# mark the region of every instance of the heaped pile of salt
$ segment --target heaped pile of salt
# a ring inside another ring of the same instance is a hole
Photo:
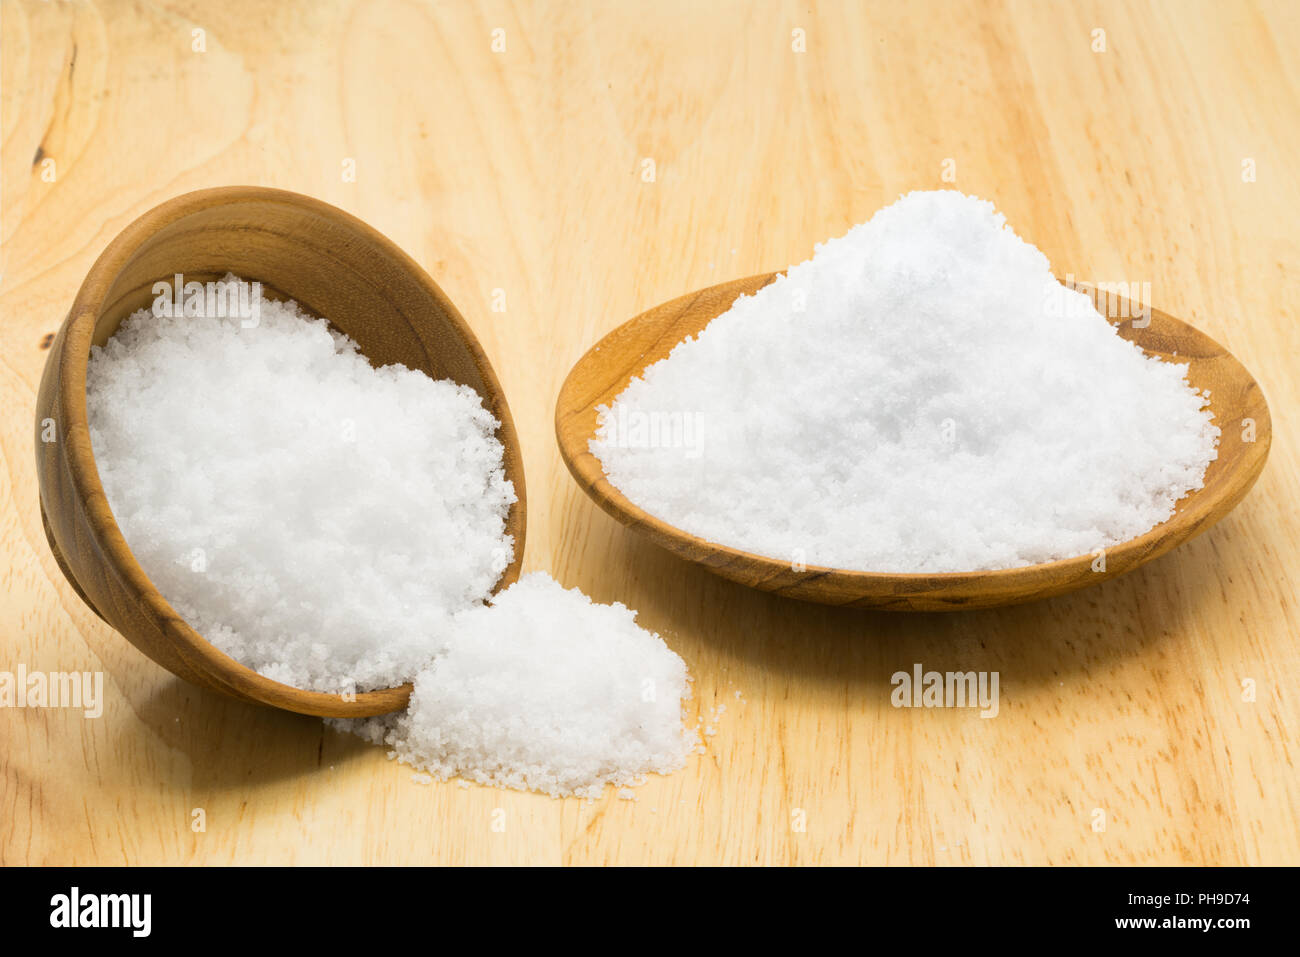
[[[452,776],[479,783],[560,795],[596,796],[608,785],[635,785],[649,773],[665,774],[683,767],[687,756],[699,746],[699,736],[683,727],[682,700],[690,696],[685,663],[658,636],[635,625],[635,613],[621,604],[597,605],[576,589],[566,590],[542,572],[527,575],[483,606],[458,614],[449,645],[416,679],[408,711],[394,718],[332,724],[390,746],[398,759],[443,780]]]
[[[685,665],[658,636],[639,628],[627,607],[600,605],[538,573],[483,604],[513,556],[504,521],[516,495],[505,475],[496,422],[474,391],[397,366],[373,369],[351,341],[290,304],[258,300],[259,320],[134,314],[89,362],[87,402],[97,466],[111,507],[129,545],[151,580],[192,627],[231,656],[273,679],[313,691],[363,691],[416,681],[408,713],[376,719],[330,723],[392,748],[404,761],[436,775],[562,795],[596,796],[608,783],[623,787],[681,767],[700,739],[683,726],[682,701],[690,695]]]
[[[952,191],[910,193],[840,238],[818,245],[814,257],[735,305],[638,377],[601,415],[597,438],[589,444],[615,486],[646,511],[701,538],[788,561],[881,572],[946,572],[1007,568],[1089,553],[1138,536],[1169,517],[1178,498],[1201,486],[1219,438],[1205,397],[1186,382],[1184,367],[1149,357],[1119,336],[1086,296],[1058,284],[1043,253],[1017,236],[989,203]]]
[[[351,341],[292,304],[261,300],[255,325],[240,318],[154,316],[147,308],[129,317],[103,348],[93,348],[87,375],[87,406],[97,467],[116,521],[145,572],[186,621],[221,650],[268,677],[311,691],[361,691],[402,685],[422,668],[445,642],[450,616],[485,599],[513,557],[505,520],[516,493],[505,475],[496,421],[473,390],[396,365],[374,369]]]

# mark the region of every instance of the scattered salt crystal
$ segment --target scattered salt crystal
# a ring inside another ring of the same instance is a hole
[[[673,525],[708,540],[802,564],[888,572],[943,572],[1006,568],[1084,554],[1133,538],[1169,517],[1178,498],[1201,486],[1219,437],[1205,397],[1188,386],[1183,365],[1159,361],[1119,337],[1087,296],[1056,283],[1044,254],[1015,235],[991,204],[953,191],[910,193],[841,237],[817,246],[815,255],[752,296],[746,296],[630,384],[601,415],[591,447],[613,484],[639,506]]]
[[[401,761],[444,780],[454,775],[481,784],[540,791],[555,796],[597,797],[608,784],[626,788],[642,783],[648,772],[665,774],[682,767],[699,740],[682,726],[682,700],[690,695],[685,664],[658,636],[635,625],[635,613],[621,604],[597,605],[577,590],[565,590],[546,574],[533,572],[496,596],[489,605],[457,614],[452,636],[443,652],[417,676],[407,713],[359,722],[331,722],[351,731],[357,723],[380,728]]]
[[[87,399],[96,459],[111,507],[136,558],[180,614],[217,647],[273,679],[318,691],[361,691],[415,681],[408,713],[329,724],[390,748],[386,756],[413,766],[416,784],[445,778],[592,798],[613,784],[625,798],[652,773],[675,771],[700,744],[681,719],[690,680],[683,661],[621,604],[601,605],[539,573],[527,576],[484,605],[514,549],[503,527],[515,493],[505,475],[496,423],[474,391],[400,367],[372,368],[350,340],[290,304],[263,300],[258,324],[245,328],[238,319],[160,317],[143,310],[129,318],[89,363]]]
[[[486,598],[513,556],[513,542],[505,532],[506,513],[517,497],[505,473],[496,422],[475,391],[397,365],[374,369],[352,341],[289,302],[260,301],[260,321],[246,329],[239,318],[164,317],[143,309],[128,318],[104,347],[93,348],[87,374],[87,408],[97,467],[115,518],[145,572],[188,624],[223,651],[267,677],[305,689],[330,692],[363,691],[400,685],[411,678],[445,641],[449,616]]]

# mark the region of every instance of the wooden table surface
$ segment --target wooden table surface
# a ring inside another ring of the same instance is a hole
[[[1296,402],[1300,157],[1300,6],[1293,2],[694,2],[100,2],[4,0],[0,328],[0,670],[103,671],[104,715],[31,708],[0,711],[0,863],[1300,863],[1298,745]],[[431,272],[480,336],[507,390],[523,441],[530,502],[526,566],[633,608],[685,658],[695,678],[693,708],[726,706],[705,754],[629,799],[586,802],[449,784],[421,785],[380,750],[304,718],[245,705],[185,685],[142,656],[85,608],[60,574],[42,536],[34,474],[32,410],[45,350],[94,257],[137,214],[184,191],[235,182],[285,187],[337,204],[384,231]],[[1263,383],[1276,431],[1271,459],[1253,493],[1213,531],[1129,576],[1060,599],[984,613],[899,615],[811,606],[744,589],[676,560],[616,525],[580,493],[558,457],[551,416],[562,377],[592,342],[628,317],[687,290],[795,263],[905,190],[949,186],[992,199],[1063,275],[1150,284],[1151,302],[1224,342]],[[891,708],[891,675],[917,663],[929,670],[999,672],[1001,713]]]

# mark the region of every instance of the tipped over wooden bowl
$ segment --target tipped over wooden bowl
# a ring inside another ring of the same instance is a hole
[[[515,557],[497,585],[498,591],[518,579],[525,537],[525,486],[518,438],[502,388],[473,332],[433,280],[389,239],[341,209],[296,193],[257,187],[234,186],[187,193],[148,211],[113,240],[91,268],[53,344],[43,374],[36,406],[36,456],[42,518],[53,555],[75,591],[101,618],[159,664],[188,681],[240,698],[310,715],[359,717],[399,710],[407,705],[412,685],[347,695],[306,691],[267,679],[215,648],[181,618],[145,574],[126,543],[109,506],[97,472],[87,423],[86,375],[91,346],[104,344],[127,316],[153,302],[153,284],[182,273],[186,281],[214,281],[229,272],[249,281],[260,281],[268,298],[293,299],[352,338],[374,366],[395,363],[474,388],[501,425],[497,434],[505,450],[505,470],[519,498],[508,514],[506,532],[514,537]]]
[[[805,566],[708,541],[684,531],[643,510],[611,484],[588,444],[596,433],[599,406],[611,404],[632,380],[689,336],[697,334],[742,295],[756,293],[779,275],[768,273],[709,287],[662,304],[622,324],[592,347],[571,370],[560,391],[554,423],[563,459],[583,490],[607,513],[676,555],[741,584],[795,598],[833,605],[927,611],[971,609],[1013,604],[1060,594],[1119,576],[1159,556],[1212,526],[1245,496],[1262,470],[1271,442],[1270,416],[1262,391],[1245,367],[1213,339],[1168,314],[1152,309],[1147,326],[1114,319],[1120,335],[1153,356],[1187,365],[1189,383],[1198,390],[1211,389],[1211,412],[1223,432],[1217,457],[1207,469],[1203,487],[1178,501],[1173,516],[1143,535],[1106,549],[1104,570],[1096,570],[1094,554],[1003,570],[933,574],[903,574]],[[1090,294],[1107,317],[1146,317],[1143,309],[1108,292],[1077,284],[1079,291]],[[1253,442],[1242,439],[1245,419],[1253,420]]]

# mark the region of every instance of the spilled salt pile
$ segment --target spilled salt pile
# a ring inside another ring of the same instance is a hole
[[[484,600],[512,559],[513,543],[504,526],[515,492],[505,475],[496,422],[474,390],[399,366],[373,368],[352,341],[288,303],[261,300],[255,326],[234,318],[170,318],[142,310],[127,319],[105,346],[93,349],[87,375],[87,406],[97,467],[111,508],[131,549],[154,584],[192,627],[226,653],[270,678],[308,690],[339,692],[391,687],[408,681],[443,644],[451,615]]]
[[[589,444],[613,484],[638,506],[679,528],[713,542],[805,564],[884,572],[946,572],[1007,568],[1084,554],[1133,538],[1169,518],[1178,499],[1201,486],[1219,438],[1205,396],[1189,386],[1182,366],[1152,358],[1118,336],[1087,296],[1057,284],[1045,255],[1015,235],[991,204],[953,191],[910,193],[840,238],[818,245],[814,257],[735,305],[638,377],[601,413],[597,437]]]
[[[561,795],[597,796],[607,785],[634,786],[648,773],[668,773],[683,766],[687,756],[699,746],[699,737],[682,726],[682,701],[690,695],[685,663],[656,635],[635,625],[635,613],[621,604],[597,605],[577,590],[566,590],[544,573],[526,575],[485,605],[459,613],[448,647],[416,678],[408,711],[400,716],[354,721],[332,721],[331,725],[389,745],[398,759],[440,779],[456,776],[480,783]]]
[[[659,637],[638,627],[624,605],[598,605],[541,574],[530,575],[483,605],[514,553],[504,522],[516,495],[505,475],[496,422],[473,390],[400,367],[372,368],[353,342],[291,304],[258,299],[258,320],[135,314],[90,358],[86,398],[97,465],[112,510],[133,553],[173,607],[207,640],[263,675],[301,688],[341,693],[416,683],[407,714],[330,724],[388,746],[417,769],[416,782],[450,777],[559,795],[597,796],[608,783],[622,788],[681,767],[700,739],[683,725],[682,701],[690,695],[685,664]]]

